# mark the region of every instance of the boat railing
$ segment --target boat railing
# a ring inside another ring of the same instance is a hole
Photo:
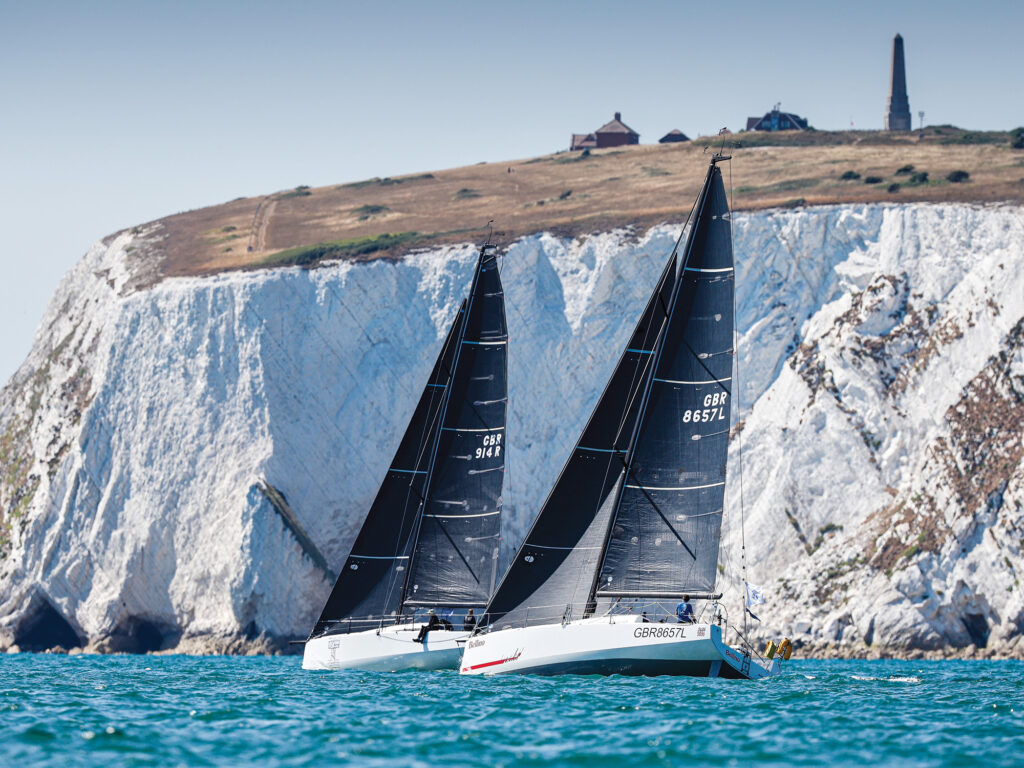
[[[574,619],[570,606],[561,604],[557,605],[525,606],[520,616],[518,610],[513,612],[496,614],[484,613],[479,616],[479,627],[478,632],[485,632],[552,624],[563,624]]]
[[[337,620],[330,620],[325,623],[324,635],[341,634],[348,634],[365,631],[389,629],[401,631],[418,631],[420,626],[428,621],[428,615],[419,613],[417,614],[352,616]],[[463,614],[449,613],[445,611],[439,611],[438,615],[442,622],[447,622],[454,629],[463,630],[465,618]]]
[[[619,601],[610,605],[605,614],[611,622],[617,617],[630,616],[639,617],[640,622],[649,623],[679,623],[675,605],[668,604],[663,601],[630,602],[626,603]],[[699,609],[688,623],[700,624],[701,623],[716,624],[722,628],[724,634],[727,624],[727,612],[724,605],[716,600],[694,600],[699,603]]]
[[[675,606],[662,600],[643,601],[639,600],[616,600],[609,604],[588,612],[582,611],[570,604],[528,606],[523,609],[501,614],[482,614],[479,618],[480,632],[555,624],[564,624],[581,619],[606,619],[611,623],[631,616],[636,621],[648,623],[678,623]],[[727,628],[727,613],[723,605],[716,600],[693,600],[701,605],[691,623],[713,623],[721,626],[724,634]]]
[[[414,621],[414,617],[410,616],[378,615],[368,615],[364,616],[355,616],[337,620],[328,620],[325,624],[325,631],[321,634],[347,634],[392,626],[411,625]]]
[[[728,626],[732,628],[739,640],[739,645],[745,655],[753,657],[757,659],[764,665],[769,665],[771,662],[758,648],[749,638],[744,635],[742,627],[729,624]]]

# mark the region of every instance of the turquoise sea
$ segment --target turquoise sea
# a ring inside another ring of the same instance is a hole
[[[781,677],[761,683],[683,678],[517,677],[461,678],[455,673],[311,673],[300,671],[300,657],[79,656],[24,654],[0,657],[0,766],[210,765],[527,766],[711,765],[956,766],[1024,765],[1024,662],[793,661]]]

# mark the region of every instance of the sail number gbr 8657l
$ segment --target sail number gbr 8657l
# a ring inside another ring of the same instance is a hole
[[[496,457],[500,456],[501,450],[502,433],[498,433],[485,435],[481,446],[476,448],[474,458],[478,459],[488,457]]]
[[[682,419],[683,423],[689,423],[706,422],[726,419],[724,407],[728,393],[724,392],[705,395],[703,403],[704,408],[692,409],[684,411],[682,415]]]

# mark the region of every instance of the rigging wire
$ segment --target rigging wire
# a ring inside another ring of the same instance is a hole
[[[420,447],[413,467],[419,467],[426,451],[439,439],[440,430],[438,425],[440,419],[441,403],[437,403],[431,420],[421,434],[428,435],[433,431],[435,435],[433,442],[421,438]],[[406,498],[403,507],[403,515],[398,530],[404,530],[410,506],[411,497],[414,491],[414,482],[415,476],[411,476],[406,488]],[[396,570],[392,569],[390,574],[384,602],[385,606],[390,605],[392,597],[400,579]],[[404,542],[396,538],[394,553],[396,559],[400,551],[407,551],[405,544],[409,542],[410,560],[411,561],[411,549],[415,546],[415,541],[410,542],[408,538]],[[426,495],[422,492],[427,490],[425,480],[421,491],[416,491],[419,501],[413,514],[418,516],[426,502]],[[445,390],[451,386],[451,380],[454,373],[453,369],[447,371],[447,378],[445,382]],[[396,615],[400,617],[402,607],[400,603],[395,609]],[[458,343],[459,335],[452,338],[452,343]],[[414,537],[415,533],[414,527],[410,532],[410,537]],[[441,353],[442,359],[446,351],[444,346]],[[406,562],[405,568],[409,569],[411,562]],[[440,398],[443,402],[444,391]],[[403,578],[409,574],[403,574]]]
[[[551,368],[545,356],[540,356],[544,370],[554,391],[561,391],[558,380]],[[512,300],[506,291],[505,296],[505,305],[511,308],[518,318],[524,328],[530,327],[530,325],[516,303]],[[512,477],[511,472],[507,469],[508,490],[511,496],[512,490]],[[526,535],[516,546],[514,550],[518,551],[525,543],[529,536],[529,530]],[[507,255],[507,253],[502,255],[502,266]],[[507,468],[511,467],[511,461],[507,460],[506,464]],[[509,403],[509,409],[511,412],[511,397]],[[508,355],[511,357],[511,347]],[[573,452],[576,446],[574,444]]]
[[[741,595],[743,614],[743,636],[745,640],[748,632],[747,585],[747,577],[745,535],[745,501],[743,475],[742,426],[739,422],[742,411],[741,397],[742,389],[739,383],[741,379],[741,359],[738,353],[739,341],[739,331],[737,323],[737,315],[735,295],[735,270],[734,272],[734,299],[732,308],[733,318],[734,346],[734,357],[736,372],[736,379],[733,383],[733,398],[736,403],[737,423],[737,448],[740,492],[741,554],[741,576],[743,589]],[[731,158],[729,164],[729,189],[730,217],[734,207],[734,193]],[[732,230],[730,221],[730,235]]]
[[[386,370],[391,374],[395,382],[399,386],[411,397],[415,395],[414,391],[407,384],[404,377],[398,373],[379,349],[379,343],[371,337],[367,329],[337,291],[331,281],[325,280],[323,284],[348,314],[359,329],[365,339],[369,344],[369,349],[377,353]]]
[[[504,540],[504,534],[508,525],[508,518],[506,512],[506,500],[509,507],[514,508],[513,477],[511,469],[512,463],[509,454],[508,421],[512,410],[512,396],[509,391],[508,384],[508,366],[511,353],[509,348],[513,345],[506,344],[505,369],[506,391],[505,434],[505,450],[503,487],[500,498],[501,502],[501,523],[499,527],[498,550],[497,558],[498,566],[497,571],[503,574],[507,568],[501,568],[502,547]],[[503,279],[504,263],[508,252],[498,252],[500,258],[496,259],[499,281],[501,281],[503,306],[507,307],[509,302]],[[501,578],[498,573],[494,573],[490,593],[492,597]],[[493,218],[488,223],[488,236],[487,243],[490,244],[493,228]],[[510,337],[506,314],[506,339]],[[498,232],[499,236],[504,233]]]

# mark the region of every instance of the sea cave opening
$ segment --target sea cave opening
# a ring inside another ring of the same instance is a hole
[[[22,650],[39,652],[57,648],[69,649],[83,646],[82,640],[71,625],[53,606],[48,600],[37,596],[33,601],[31,606],[15,634],[14,641]]]

